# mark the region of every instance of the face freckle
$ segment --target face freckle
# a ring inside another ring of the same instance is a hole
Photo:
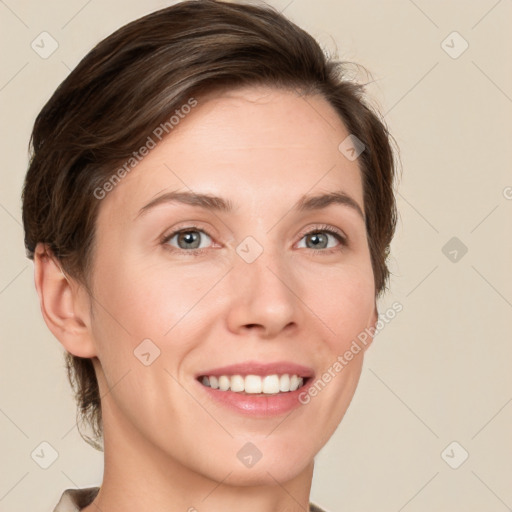
[[[234,471],[233,480],[268,479],[267,470],[286,479],[304,467],[332,435],[350,402],[361,370],[362,352],[305,405],[298,406],[287,416],[252,417],[211,398],[196,376],[203,371],[246,362],[289,362],[308,368],[317,379],[346,351],[358,334],[376,321],[374,276],[366,237],[362,183],[357,160],[348,160],[337,147],[349,134],[334,109],[320,96],[302,97],[291,91],[251,87],[198,98],[198,106],[109,193],[101,205],[97,221],[95,262],[93,272],[95,296],[94,333],[100,364],[100,385],[118,383],[108,395],[105,416],[106,429],[148,439],[158,450],[189,468],[217,479],[231,467],[242,440],[252,440],[266,456],[249,475],[242,465]],[[185,228],[202,237],[201,253],[194,255],[182,241],[181,251],[174,238],[163,243],[164,236]],[[135,355],[144,339],[149,353],[160,353],[151,365],[144,365]],[[300,209],[300,199],[323,195],[322,202]],[[316,233],[325,245],[315,250],[307,233]],[[347,237],[348,245],[340,245],[336,232]],[[215,457],[203,457],[210,446],[215,446]],[[280,428],[271,436],[266,435],[280,422]],[[289,450],[293,444],[302,446],[302,450]],[[180,443],[172,443],[169,430]]]

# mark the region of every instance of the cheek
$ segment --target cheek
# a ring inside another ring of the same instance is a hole
[[[222,282],[227,269],[222,265],[185,262],[179,265],[159,262],[149,265],[126,258],[120,261],[109,262],[105,257],[104,263],[97,274],[98,291],[97,296],[102,328],[110,343],[120,340],[134,348],[144,339],[169,340],[186,326],[193,331],[197,327],[222,314],[223,309],[229,308],[229,303],[236,302],[240,289],[227,290],[229,279]],[[300,263],[292,260],[284,277],[297,291],[297,313],[305,323],[302,327],[307,329],[309,324],[316,319],[323,325],[322,329],[331,341],[332,349],[339,350],[356,335],[366,328],[374,307],[374,284],[371,266],[360,261],[333,266]],[[188,336],[183,336],[180,343],[186,348]]]
[[[341,421],[354,395],[362,368],[365,344],[358,341],[358,336],[372,323],[375,305],[373,274],[370,267],[356,264],[344,266],[335,270],[331,268],[324,275],[320,275],[315,288],[310,285],[314,282],[309,279],[308,292],[304,295],[304,300],[319,319],[316,323],[319,328],[312,337],[315,345],[312,351],[319,363],[318,368],[321,368],[309,390],[299,398],[321,427],[314,441],[319,448],[327,442]]]
[[[208,288],[215,282],[215,276],[210,273],[196,269],[192,266],[181,266],[166,264],[142,265],[127,258],[115,263],[102,265],[102,269],[98,274],[99,291],[98,296],[104,307],[101,314],[107,326],[116,331],[124,331],[125,335],[130,334],[134,340],[153,337],[160,338],[167,334],[181,319],[193,313],[194,307]]]
[[[113,261],[105,257],[102,261],[102,266],[96,274],[96,294],[93,334],[98,347],[98,357],[101,363],[102,374],[108,388],[116,390],[106,395],[113,411],[120,410],[142,429],[141,417],[149,421],[153,410],[157,411],[165,404],[171,417],[178,415],[177,405],[184,392],[172,376],[196,339],[192,325],[197,323],[194,306],[205,292],[200,280],[195,280],[182,268],[172,268],[168,265],[138,265],[134,260],[127,257],[120,261]]]
[[[333,305],[331,310],[334,320],[334,325],[333,329],[337,334],[341,340],[346,341],[347,336],[351,338],[366,328],[374,310],[374,301],[373,286],[368,286],[365,278],[347,283],[342,283],[343,288],[338,290],[338,295],[334,289],[331,296]]]
[[[143,363],[151,361],[151,367],[165,367],[174,374],[181,372],[181,364],[187,357],[208,335],[208,330],[216,319],[221,318],[220,303],[214,299],[215,293],[208,293],[222,277],[226,270],[210,265],[172,265],[167,262],[148,262],[126,257],[122,261],[110,262],[105,258],[101,270],[97,273],[98,299],[95,303],[95,321],[93,325],[93,335],[97,344],[98,354],[107,381],[111,386],[129,372],[129,381],[144,382],[144,388],[163,389],[173,385],[167,373],[162,372],[158,378],[166,382],[153,381],[155,377]],[[134,399],[144,391],[136,386],[128,392]]]
[[[304,301],[321,322],[327,335],[324,341],[329,340],[328,347],[331,351],[339,352],[370,324],[375,310],[375,291],[373,273],[370,266],[357,264],[340,266],[336,268],[327,268],[321,272],[303,279],[304,290],[303,297]]]

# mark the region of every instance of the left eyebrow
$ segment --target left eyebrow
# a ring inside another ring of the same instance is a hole
[[[224,212],[230,212],[234,210],[234,204],[228,199],[213,195],[187,191],[171,191],[157,197],[141,208],[136,217],[142,216],[155,207],[162,204],[175,202],[194,206],[209,210]],[[365,214],[355,199],[343,191],[332,192],[314,195],[303,195],[295,204],[291,209],[300,212],[324,209],[333,204],[337,204],[345,206],[357,212],[362,219],[365,220]]]
[[[339,204],[350,208],[357,212],[362,219],[365,220],[365,215],[362,209],[357,202],[357,201],[343,191],[337,191],[333,192],[311,196],[305,195],[301,197],[293,208],[299,211],[311,211],[326,208],[332,204]]]

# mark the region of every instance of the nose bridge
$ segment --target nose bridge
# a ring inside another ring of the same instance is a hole
[[[259,296],[268,295],[267,300],[272,298],[281,300],[290,299],[289,295],[293,295],[291,290],[293,277],[284,247],[278,246],[272,246],[272,241],[271,237],[266,237],[264,247],[251,237],[248,237],[237,249],[237,253],[240,260],[235,264],[239,271],[239,278],[247,281],[250,289]]]
[[[278,332],[292,322],[297,322],[298,306],[298,299],[294,291],[294,284],[293,273],[290,269],[284,247],[271,245],[271,237],[265,236],[265,247],[253,237],[249,236],[237,246],[234,267],[231,273],[230,289],[233,299],[230,306],[229,321],[231,328],[236,330],[248,326],[260,325],[269,334]]]

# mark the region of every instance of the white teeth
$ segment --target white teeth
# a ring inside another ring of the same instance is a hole
[[[297,375],[292,375],[290,381],[290,391],[295,391],[299,386],[299,379]]]
[[[218,377],[219,383],[219,388],[221,391],[225,391],[229,389],[230,387],[230,378],[227,376],[223,376],[225,375]]]
[[[248,375],[245,377],[244,384],[245,386],[244,391],[247,393],[261,393],[262,391],[262,379],[260,376],[254,375]]]
[[[283,392],[286,392],[290,390],[290,376],[287,374],[283,374],[285,375],[281,375],[279,382],[279,390]]]
[[[231,391],[240,392],[244,391],[244,378],[239,375],[235,375],[231,377],[231,381],[230,386]]]
[[[304,379],[296,375],[284,374],[280,375],[274,374],[262,377],[257,375],[248,375],[244,376],[238,375],[229,376],[225,375],[221,376],[204,376],[201,381],[203,385],[223,391],[244,392],[247,394],[276,394],[280,392],[285,392],[294,391],[303,385]]]
[[[209,379],[209,386],[213,389],[218,389],[219,385],[217,377],[213,376],[210,376]],[[204,385],[204,382],[203,383]]]
[[[274,394],[279,392],[279,379],[278,375],[270,375],[264,377],[262,383],[262,389],[263,393],[270,394]]]

